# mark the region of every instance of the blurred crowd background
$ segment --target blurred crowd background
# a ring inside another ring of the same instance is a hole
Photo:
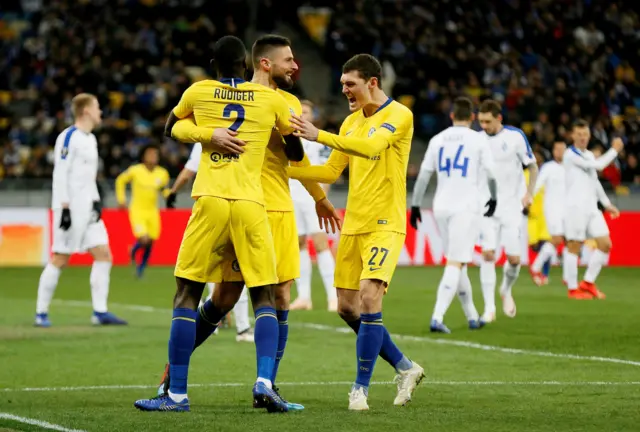
[[[324,89],[297,86],[295,93],[323,94],[317,98],[319,124],[335,131],[346,113],[338,82],[342,63],[355,53],[368,52],[382,59],[384,73],[383,86],[392,96],[414,110],[416,134],[409,177],[414,177],[429,138],[449,125],[448,115],[452,99],[465,93],[477,102],[489,97],[503,102],[505,122],[523,128],[541,162],[550,157],[549,150],[555,140],[569,141],[570,124],[577,118],[587,119],[592,126],[592,149],[605,151],[614,135],[623,137],[626,151],[602,174],[606,185],[621,194],[640,190],[640,84],[635,73],[640,68],[640,22],[637,1],[571,0],[357,0],[353,1],[199,0],[100,0],[88,1],[2,0],[0,16],[0,178],[50,178],[52,169],[51,151],[57,134],[71,122],[69,103],[73,95],[82,91],[97,94],[103,108],[104,125],[97,133],[104,179],[112,179],[137,159],[140,147],[151,142],[161,145],[164,164],[175,177],[188,157],[189,148],[161,136],[166,115],[189,84],[206,77],[212,43],[222,35],[233,34],[251,43],[247,29],[251,29],[251,35],[276,31],[284,24],[295,32],[294,51],[304,49],[324,63],[330,76]],[[313,70],[301,64],[301,74],[319,73]]]

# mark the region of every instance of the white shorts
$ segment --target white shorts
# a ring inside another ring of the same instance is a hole
[[[294,201],[294,211],[296,220],[296,224],[298,232],[298,236],[310,235],[322,232],[318,219],[318,217],[315,208],[315,203],[311,200],[307,201]]]
[[[504,246],[505,252],[507,256],[515,256],[520,257],[521,253],[521,247],[522,215],[515,215],[511,218],[483,217],[480,226],[480,245],[483,251],[497,251],[501,245]]]
[[[446,259],[453,262],[468,263],[472,261],[475,246],[479,231],[479,220],[481,216],[473,213],[458,213],[454,214],[434,214],[438,226],[441,237]]]
[[[54,210],[53,215],[53,233],[52,252],[68,255],[75,253],[85,252],[91,248],[109,244],[108,235],[103,221],[91,222],[92,213],[85,213],[71,212],[71,226],[66,232],[60,228],[61,210]]]
[[[605,237],[609,236],[609,230],[605,219],[601,211],[593,211],[585,212],[579,209],[568,209],[566,213],[565,224],[565,236],[567,240],[580,241],[584,241],[588,238],[592,238]]]
[[[549,210],[545,209],[544,213],[547,230],[550,236],[564,236],[565,232],[564,227],[564,211],[557,209]]]

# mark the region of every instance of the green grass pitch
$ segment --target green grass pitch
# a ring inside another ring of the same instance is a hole
[[[457,298],[445,320],[454,334],[441,336],[430,335],[428,328],[441,268],[399,268],[384,303],[384,322],[402,350],[425,368],[427,376],[408,407],[394,407],[393,369],[379,359],[369,397],[370,412],[353,414],[347,410],[349,383],[355,376],[355,339],[336,314],[325,311],[324,292],[317,273],[314,277],[314,311],[290,313],[290,339],[278,378],[284,397],[307,406],[304,412],[272,415],[251,408],[251,388],[255,375],[255,353],[253,345],[235,342],[233,330],[223,330],[199,349],[192,358],[189,391],[192,413],[142,413],[132,407],[136,399],[153,396],[166,359],[171,304],[175,285],[170,268],[150,268],[142,281],[135,280],[131,268],[113,268],[109,309],[131,322],[125,328],[95,328],[90,325],[89,268],[68,268],[63,273],[50,314],[54,327],[40,330],[32,327],[40,268],[0,269],[0,430],[45,430],[37,425],[28,425],[5,417],[12,415],[85,431],[167,431],[171,430],[254,431],[640,431],[640,269],[604,268],[598,285],[609,297],[603,301],[569,301],[561,284],[558,269],[553,269],[551,286],[536,288],[524,270],[514,290],[519,316],[508,320],[499,310],[497,322],[477,332],[468,331]],[[477,307],[483,309],[477,269],[470,270]]]

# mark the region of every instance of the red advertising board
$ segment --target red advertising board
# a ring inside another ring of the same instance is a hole
[[[424,209],[420,231],[413,230],[407,223],[407,235],[404,248],[400,256],[399,265],[431,265],[443,263],[443,251],[441,239],[431,212]],[[613,248],[610,255],[609,265],[620,266],[640,266],[640,254],[637,249],[640,244],[640,212],[623,212],[617,220],[607,219],[611,233]],[[150,261],[151,265],[174,265],[184,229],[190,215],[190,210],[161,210],[162,230],[161,236],[154,246]],[[129,250],[134,241],[127,212],[122,210],[105,210],[103,216],[109,235],[115,265],[129,265]],[[72,256],[71,264],[84,265],[91,263],[91,257],[85,254]],[[527,239],[523,237],[523,260],[526,264],[531,257],[527,247]],[[477,263],[481,257],[477,247],[475,259]],[[588,257],[589,251],[586,247],[582,259]],[[337,241],[337,236],[330,236],[330,242]],[[523,219],[523,232],[526,232],[526,223]],[[314,255],[312,244],[309,251]]]

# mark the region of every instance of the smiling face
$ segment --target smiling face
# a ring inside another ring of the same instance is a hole
[[[294,83],[292,76],[298,69],[290,46],[272,47],[267,56],[259,61],[262,67],[269,72],[270,79],[280,88],[285,89],[289,89],[293,87]]]
[[[342,92],[346,97],[348,101],[350,111],[353,112],[357,111],[363,108],[367,105],[373,103],[372,94],[372,90],[378,86],[377,78],[373,77],[368,80],[364,79],[359,72],[354,70],[342,74],[340,81],[342,85]]]

